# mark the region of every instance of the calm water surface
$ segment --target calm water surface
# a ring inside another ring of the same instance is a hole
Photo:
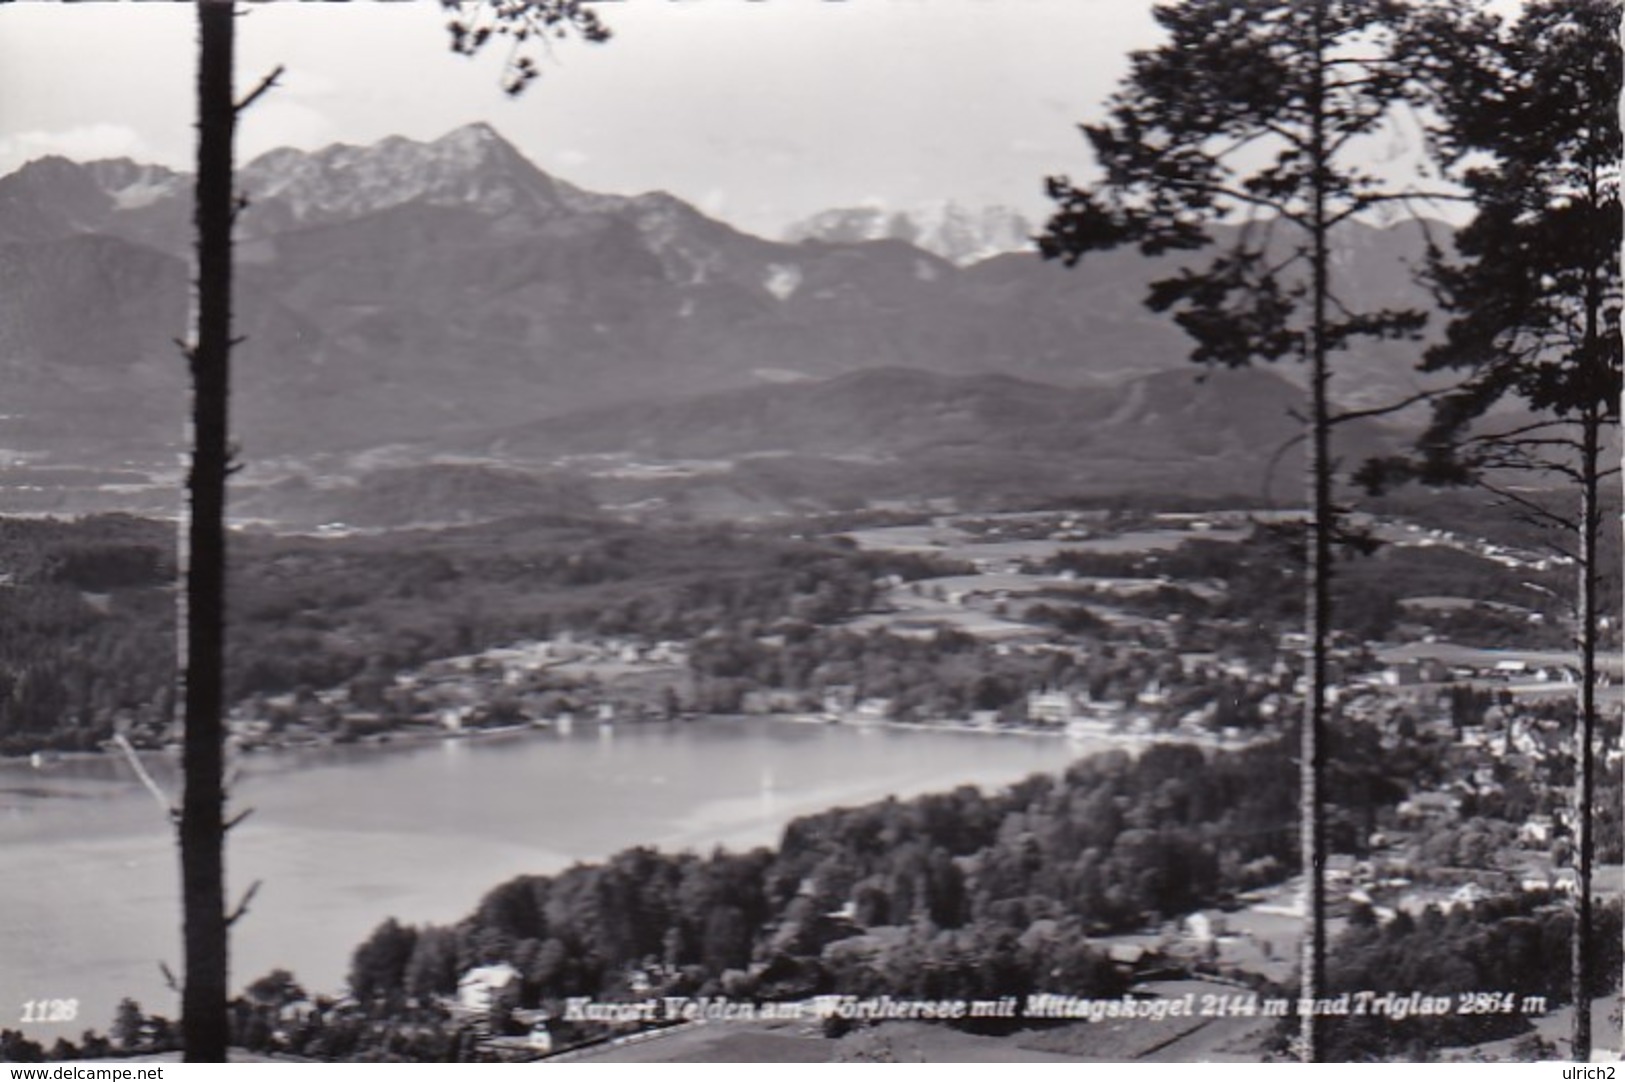
[[[1057,738],[832,726],[743,719],[709,719],[702,722],[528,733],[469,741],[260,754],[243,757],[234,805],[254,812],[232,835],[227,864],[234,897],[256,879],[264,883],[233,937],[233,988],[281,965],[315,991],[340,990],[351,950],[384,918],[448,922],[467,914],[485,890],[519,873],[551,871],[643,843],[670,850],[773,844],[789,818],[829,807],[974,784],[998,787],[1037,771],[1056,771],[1091,749]],[[76,998],[80,1015],[71,1024],[24,1026],[34,1037],[77,1036],[86,1027],[106,1030],[119,997],[133,995],[149,1010],[175,1015],[178,1001],[162,979],[160,961],[180,972],[178,876],[172,835],[154,798],[136,782],[127,764],[111,757],[73,760],[38,770],[12,762],[0,766],[0,1027],[18,1027],[26,1000]],[[175,761],[155,756],[152,771],[171,793],[179,790]]]

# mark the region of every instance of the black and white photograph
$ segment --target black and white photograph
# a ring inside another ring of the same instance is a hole
[[[1625,961],[1622,749],[1621,0],[188,0],[180,3],[0,1],[0,1063],[126,1066],[141,1080],[170,1063],[1549,1063],[1587,1079],[1620,1058]]]

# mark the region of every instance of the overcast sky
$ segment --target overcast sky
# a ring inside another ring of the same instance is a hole
[[[1009,204],[1037,218],[1046,213],[1041,180],[1051,172],[1086,172],[1089,159],[1074,124],[1092,115],[1125,70],[1127,51],[1158,42],[1147,0],[629,0],[598,6],[616,38],[602,47],[562,41],[542,60],[543,76],[517,101],[499,91],[500,56],[469,59],[450,55],[439,3],[255,4],[239,24],[239,86],[247,87],[278,62],[288,67],[284,85],[251,109],[239,134],[240,161],[281,144],[313,149],[335,142],[368,143],[393,133],[426,140],[473,120],[488,120],[544,169],[591,189],[627,193],[663,188],[745,228],[775,236],[790,221],[827,207],[872,202],[901,207],[948,197],[970,205]],[[189,4],[23,2],[0,5],[0,173],[49,152],[80,158],[127,156],[187,168],[192,140],[193,16]]]

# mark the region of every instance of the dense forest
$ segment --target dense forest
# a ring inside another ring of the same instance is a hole
[[[456,529],[328,539],[235,534],[229,603],[228,698],[335,686],[371,668],[391,671],[561,630],[687,640],[714,630],[764,628],[781,619],[830,621],[868,609],[886,576],[912,578],[955,570],[920,556],[862,553],[842,545],[746,534],[723,527],[646,528],[596,519],[538,516]],[[110,514],[76,521],[0,519],[0,755],[44,748],[91,748],[121,725],[159,733],[170,720],[174,684],[175,536],[171,525]]]
[[[1504,1011],[1508,992],[1521,1004],[1524,996],[1544,996],[1549,1007],[1570,1000],[1567,965],[1575,916],[1566,902],[1535,893],[1486,899],[1471,907],[1427,908],[1415,916],[1403,911],[1382,925],[1368,907],[1355,906],[1344,934],[1332,944],[1329,993],[1367,991],[1450,996],[1454,1010],[1443,1017],[1354,1017],[1338,1019],[1328,1030],[1332,1057],[1336,1062],[1397,1058],[1423,1060],[1442,1047],[1473,1044],[1520,1034],[1528,1027],[1521,1011]],[[1596,912],[1588,943],[1596,962],[1593,995],[1601,996],[1615,986],[1621,961],[1621,911],[1617,901]],[[1497,993],[1496,1001],[1468,1002],[1463,1010],[1460,996],[1484,992]],[[1555,1058],[1550,1048],[1537,1058]]]
[[[123,516],[105,516],[81,522],[0,519],[0,754],[23,752],[42,747],[90,749],[109,736],[118,717],[153,725],[167,720],[174,699],[174,597],[176,536],[173,527]]]
[[[387,921],[355,952],[351,989],[364,1002],[451,993],[459,973],[471,965],[510,960],[522,973],[521,1007],[571,995],[624,996],[635,971],[659,970],[672,992],[718,992],[774,998],[834,991],[981,997],[1040,989],[1084,994],[1116,987],[1084,938],[1186,912],[1283,877],[1292,853],[1290,770],[1285,749],[1274,744],[1231,753],[1206,754],[1190,746],[1154,746],[1137,757],[1112,752],[1073,765],[1061,778],[1039,775],[994,795],[974,788],[817,814],[791,823],[777,851],[670,855],[634,848],[600,865],[578,865],[554,876],[522,876],[491,891],[468,919],[450,928],[407,928]]]

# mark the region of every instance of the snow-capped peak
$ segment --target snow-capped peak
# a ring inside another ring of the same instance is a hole
[[[1033,227],[1021,214],[1006,206],[968,208],[951,200],[940,200],[905,209],[890,208],[876,204],[823,211],[789,227],[784,239],[794,242],[810,240],[845,243],[890,239],[906,241],[961,266],[1009,252],[1031,250]]]
[[[394,135],[366,148],[337,143],[312,153],[283,148],[258,157],[241,170],[240,184],[257,203],[280,202],[295,221],[303,223],[358,216],[415,201],[444,205],[474,206],[493,215],[556,209],[559,201],[551,180],[531,164],[487,124],[477,123],[461,127],[427,144]]]

